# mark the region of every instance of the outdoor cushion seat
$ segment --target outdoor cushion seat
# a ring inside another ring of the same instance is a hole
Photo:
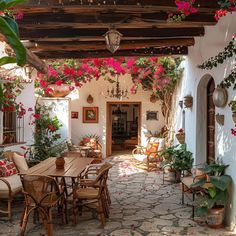
[[[14,175],[7,177],[1,177],[1,179],[6,180],[9,184],[11,188],[12,195],[14,195],[22,190],[22,185],[21,181],[20,176],[19,176],[15,174],[16,175]],[[9,189],[7,185],[2,181],[0,181],[0,198],[8,198],[9,196]]]
[[[77,199],[94,199],[98,198],[99,193],[99,189],[95,188],[92,188],[88,187],[86,188],[81,188],[77,189],[76,194]]]
[[[15,152],[14,151],[12,158],[13,161],[18,171],[19,172],[23,172],[28,170],[29,169],[28,165],[24,156],[19,154]]]

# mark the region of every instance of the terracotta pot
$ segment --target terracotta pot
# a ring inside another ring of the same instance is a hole
[[[212,228],[221,228],[223,226],[222,222],[223,224],[224,216],[224,208],[222,205],[221,207],[217,207],[210,209],[208,215],[207,213],[206,219],[208,226]]]
[[[50,96],[55,97],[64,97],[66,96],[71,92],[69,88],[71,87],[67,84],[63,84],[59,86],[55,84],[51,84],[47,86],[49,87],[48,88],[52,89],[52,93],[50,93]]]
[[[213,93],[213,102],[216,107],[224,107],[227,103],[228,98],[228,94],[226,89],[221,87],[217,87],[217,89],[216,87]]]
[[[185,108],[191,108],[193,104],[193,97],[191,96],[185,96],[184,98],[184,102]]]
[[[92,104],[94,100],[92,96],[90,94],[87,98],[87,102],[90,104]]]
[[[156,94],[152,94],[150,97],[150,102],[154,103],[159,99],[154,95]]]
[[[222,126],[224,125],[224,115],[216,114],[215,117],[218,124]]]
[[[236,112],[233,112],[232,114],[232,118],[235,124],[236,124]]]
[[[177,136],[176,137],[180,144],[184,144],[185,142],[185,133],[179,133],[175,135]]]
[[[63,157],[57,157],[55,161],[56,167],[56,169],[64,169],[65,161]]]

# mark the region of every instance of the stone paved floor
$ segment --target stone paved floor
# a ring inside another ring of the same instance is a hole
[[[199,236],[204,235],[236,235],[230,232],[225,229],[215,230],[209,228],[199,219],[191,220],[191,208],[181,204],[181,193],[179,184],[171,184],[167,182],[162,186],[162,177],[161,173],[155,172],[147,172],[143,170],[135,168],[130,161],[130,155],[117,155],[112,158],[113,167],[110,172],[109,182],[109,186],[112,202],[110,213],[110,218],[106,223],[104,229],[100,226],[100,222],[96,218],[91,212],[85,212],[75,227],[72,223],[72,214],[69,210],[70,220],[69,225],[62,226],[57,219],[54,222],[54,231],[56,236],[60,236],[64,235],[69,236],[139,236],[178,235],[195,235]],[[14,209],[13,222],[9,223],[4,217],[0,217],[0,235],[9,236],[17,235],[19,231],[19,221],[22,209],[22,202],[18,200],[14,204]],[[27,230],[27,235],[36,236],[45,234],[44,228],[39,224],[35,225],[30,221]]]

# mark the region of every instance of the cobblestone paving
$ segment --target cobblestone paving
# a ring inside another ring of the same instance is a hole
[[[181,204],[181,193],[179,184],[171,184],[167,182],[163,186],[162,181],[162,174],[159,172],[148,172],[135,168],[130,161],[130,155],[119,155],[112,158],[113,167],[110,172],[109,181],[109,186],[112,202],[110,213],[110,218],[108,219],[104,228],[101,227],[96,215],[89,211],[84,212],[82,216],[78,217],[79,221],[75,227],[72,222],[72,212],[69,208],[70,223],[64,226],[59,223],[59,219],[54,219],[54,231],[56,236],[60,236],[64,235],[69,236],[143,236],[176,235],[195,235],[199,236],[204,235],[236,235],[224,229],[220,229],[216,230],[208,228],[200,219],[191,220],[191,207]],[[14,209],[13,222],[11,223],[4,217],[0,216],[0,235],[9,236],[18,235],[19,229],[19,221],[23,206],[22,201],[18,200],[14,204]],[[32,224],[32,218],[28,224],[27,235],[31,236],[46,235],[43,226],[39,223],[36,225]]]

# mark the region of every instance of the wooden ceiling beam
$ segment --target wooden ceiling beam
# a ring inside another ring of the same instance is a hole
[[[160,37],[158,38],[173,37],[177,38],[180,37],[186,37],[203,36],[205,31],[204,32],[204,27],[192,27],[187,30],[184,28],[169,28],[167,29],[163,28],[159,29],[155,28],[125,29],[118,29],[120,33],[127,37]],[[39,38],[53,38],[64,37],[62,38],[71,37],[84,36],[88,37],[95,36],[103,36],[107,31],[107,29],[93,29],[95,30],[87,29],[79,29],[65,28],[61,27],[60,29],[45,29],[40,31],[36,30],[20,30],[20,35],[21,39],[33,40],[37,40]]]
[[[30,6],[34,6],[38,5],[43,6],[58,6],[62,5],[65,6],[82,5],[80,6],[85,7],[100,6],[98,7],[107,6],[115,7],[118,6],[132,6],[132,7],[136,6],[140,8],[148,6],[157,6],[162,7],[162,10],[165,7],[175,7],[175,5],[174,0],[122,0],[105,0],[107,1],[101,0],[92,1],[88,0],[72,0],[74,1],[68,0],[28,0],[26,4],[26,5]],[[208,8],[217,7],[217,1],[212,1],[198,0],[196,4],[194,5],[199,6],[202,8]]]
[[[188,53],[188,48],[186,47],[172,47],[170,48],[153,48],[147,49],[125,50],[119,50],[115,52],[115,54],[110,53],[108,50],[86,51],[75,51],[72,53],[69,51],[62,51],[64,50],[58,51],[49,51],[37,52],[36,55],[37,55],[41,58],[46,59],[55,59],[76,58],[103,58],[110,57],[137,56],[137,57],[144,56],[151,56],[182,55],[187,55]]]
[[[106,47],[105,41],[99,41],[97,42],[76,42],[72,44],[71,44],[67,42],[62,43],[60,42],[41,42],[35,43],[35,45],[30,49],[35,53],[43,51],[59,51],[63,50],[68,51],[73,51],[98,50],[104,50]],[[119,50],[127,50],[145,48],[149,48],[154,47],[152,48],[161,47],[182,46],[193,46],[194,44],[194,38],[185,38],[181,39],[170,39],[148,40],[127,40],[123,41],[122,39]]]

